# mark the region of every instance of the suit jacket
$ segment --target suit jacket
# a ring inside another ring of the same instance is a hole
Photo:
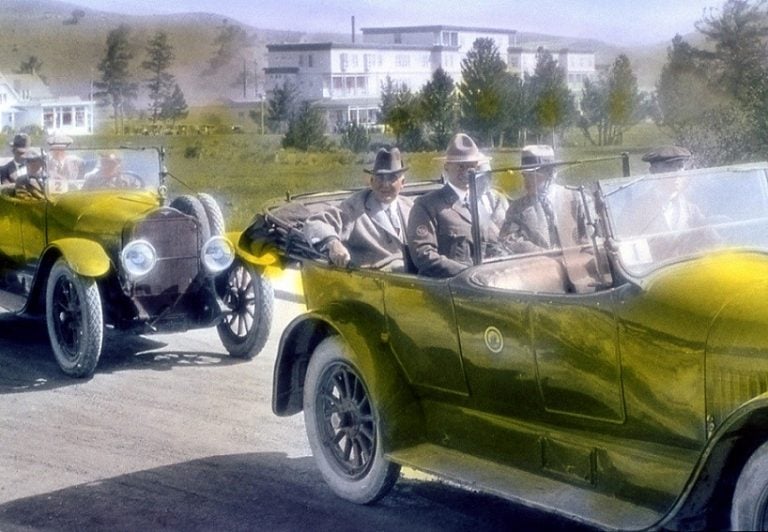
[[[0,166],[0,184],[12,183],[15,182],[17,170],[17,167],[13,159],[4,165]]]
[[[574,192],[557,185],[551,185],[547,195],[548,205],[543,204],[536,196],[526,195],[511,201],[501,231],[500,238],[511,252],[521,253],[553,248],[559,245],[567,246],[575,244],[584,239],[585,233],[583,209]]]
[[[347,248],[351,257],[351,262],[359,266],[394,271],[405,271],[405,222],[408,218],[413,203],[410,198],[399,196],[396,200],[400,218],[400,232],[395,231],[385,212],[369,188],[357,192],[337,205],[309,217],[303,228],[304,234],[311,243],[322,250],[327,242],[332,238],[338,238]]]
[[[455,275],[472,264],[473,246],[470,211],[459,199],[455,191],[447,184],[440,189],[429,193],[416,199],[407,225],[408,244],[412,259],[420,274],[436,277],[447,277]],[[484,256],[496,253],[488,251],[498,243],[498,226],[494,223],[481,223]],[[497,199],[491,219],[499,220],[498,210],[504,210],[507,201]]]

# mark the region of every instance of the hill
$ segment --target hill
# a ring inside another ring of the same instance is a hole
[[[32,55],[42,62],[40,72],[56,95],[88,95],[92,80],[98,77],[97,65],[103,56],[108,32],[125,23],[131,30],[130,37],[135,56],[133,65],[138,79],[145,77],[139,65],[144,60],[146,43],[159,30],[166,31],[176,56],[173,70],[190,105],[201,105],[225,99],[243,99],[244,86],[239,80],[245,68],[251,78],[256,71],[257,79],[263,79],[262,70],[266,66],[266,45],[273,42],[328,41],[346,42],[352,39],[349,33],[306,34],[286,30],[255,28],[221,16],[204,13],[189,13],[181,15],[130,16],[88,9],[55,0],[1,0],[0,5],[0,71],[14,71]],[[666,43],[653,47],[624,49],[599,41],[520,32],[520,44],[527,47],[541,43],[551,48],[589,49],[595,52],[598,64],[610,64],[620,52],[629,56],[642,88],[652,88],[666,57]],[[242,26],[250,38],[252,46],[215,73],[206,73],[209,62],[216,50],[214,40],[225,24]],[[260,88],[252,82],[245,87],[247,99],[252,99]]]

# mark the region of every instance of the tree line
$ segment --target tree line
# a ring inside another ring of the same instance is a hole
[[[461,130],[471,134],[487,146],[519,145],[529,142],[557,143],[568,128],[577,128],[592,146],[622,145],[624,133],[642,121],[653,121],[676,143],[693,151],[697,165],[715,165],[751,160],[768,156],[768,11],[765,0],[726,0],[720,9],[711,9],[694,25],[704,44],[697,48],[677,34],[672,40],[654,94],[641,93],[628,56],[620,55],[594,79],[585,80],[578,98],[568,87],[565,71],[547,50],[538,49],[533,74],[511,74],[492,39],[477,39],[461,64],[462,80],[457,83],[440,67],[418,92],[389,78],[382,84],[379,118],[403,149],[410,151],[443,149],[454,132]],[[308,102],[297,103],[295,90],[287,83],[271,92],[267,117],[273,131],[284,133],[283,146],[304,149],[323,149],[329,146],[323,114]],[[366,128],[352,124],[340,124],[341,145],[360,152],[368,148]]]

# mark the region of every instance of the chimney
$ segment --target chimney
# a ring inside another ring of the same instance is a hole
[[[351,18],[352,42],[354,45],[355,41],[355,16],[353,16]]]

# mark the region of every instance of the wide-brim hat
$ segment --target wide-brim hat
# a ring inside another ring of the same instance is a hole
[[[661,146],[649,152],[642,156],[642,161],[652,164],[681,161],[686,161],[691,158],[692,154],[689,150],[683,147],[670,145],[671,146]]]
[[[462,133],[457,133],[450,141],[444,155],[441,159],[448,163],[457,163],[474,162],[481,163],[489,160],[479,149],[473,139],[467,135]]]
[[[28,162],[33,161],[42,161],[43,157],[42,156],[42,152],[38,148],[30,147],[25,149],[21,159]]]
[[[406,171],[408,167],[403,165],[402,157],[398,148],[394,147],[390,149],[382,148],[377,152],[373,167],[372,169],[364,169],[364,172],[373,175],[394,175],[402,173]]]
[[[22,133],[14,136],[13,141],[9,144],[12,150],[21,152],[22,153],[30,148],[30,140],[27,134]]]
[[[50,149],[65,149],[73,143],[73,139],[66,135],[57,134],[47,137],[46,142]]]
[[[526,167],[530,166],[533,167],[551,163],[555,161],[554,151],[551,145],[527,145],[522,148],[521,153],[521,166]]]

